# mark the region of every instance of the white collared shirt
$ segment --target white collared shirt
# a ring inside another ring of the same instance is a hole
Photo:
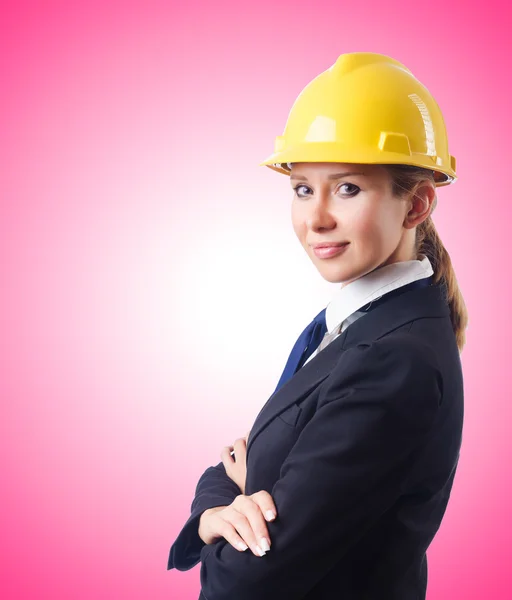
[[[342,333],[348,326],[367,313],[357,310],[372,301],[391,291],[420,279],[433,275],[432,265],[426,255],[420,255],[418,259],[413,260],[396,262],[379,268],[348,284],[335,290],[331,301],[326,308],[326,323],[328,332],[336,337]],[[304,364],[308,363],[318,352],[317,348]]]

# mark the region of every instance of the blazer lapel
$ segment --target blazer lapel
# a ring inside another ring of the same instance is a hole
[[[415,289],[390,299],[353,323],[339,336],[295,373],[286,383],[269,398],[258,414],[250,431],[246,449],[247,454],[256,436],[275,418],[291,404],[298,402],[313,391],[332,371],[344,352],[354,345],[375,340],[388,332],[416,319],[424,317],[449,317],[450,311],[445,299],[444,287],[437,285]]]
[[[268,423],[282,412],[291,404],[298,401],[307,395],[329,375],[339,358],[341,338],[345,337],[345,332],[303,366],[270,397],[260,411],[256,418],[249,435],[246,450],[248,452],[256,436]]]

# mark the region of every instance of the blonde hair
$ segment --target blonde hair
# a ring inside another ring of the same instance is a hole
[[[446,300],[450,309],[450,317],[458,348],[461,353],[466,341],[465,331],[468,324],[468,314],[464,299],[458,285],[457,280],[450,256],[440,238],[431,215],[437,204],[437,196],[436,194],[430,215],[416,229],[416,256],[422,254],[427,256],[432,264],[434,273],[433,278],[434,283],[443,285]],[[435,182],[440,174],[424,168],[406,165],[394,165],[386,164],[381,166],[385,167],[391,177],[393,195],[401,197],[412,192],[417,184],[426,179]]]

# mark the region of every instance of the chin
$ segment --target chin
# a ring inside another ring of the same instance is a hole
[[[347,284],[365,275],[368,271],[367,269],[355,268],[352,264],[352,268],[348,268],[344,265],[332,263],[333,264],[320,264],[315,260],[315,266],[322,277],[327,281],[333,283]]]
[[[343,283],[351,279],[349,275],[339,271],[337,272],[334,270],[330,271],[326,269],[318,269],[321,276],[327,281],[331,283]]]

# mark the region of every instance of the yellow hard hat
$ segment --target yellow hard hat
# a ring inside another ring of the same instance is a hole
[[[402,164],[422,167],[434,171],[436,186],[448,185],[456,180],[455,157],[449,154],[446,128],[440,108],[426,87],[419,82],[403,64],[386,55],[366,52],[355,52],[340,55],[334,64],[315,78],[302,90],[291,108],[283,135],[275,137],[275,152],[260,164],[284,174],[290,174],[290,165],[295,162],[331,162],[371,164]]]

